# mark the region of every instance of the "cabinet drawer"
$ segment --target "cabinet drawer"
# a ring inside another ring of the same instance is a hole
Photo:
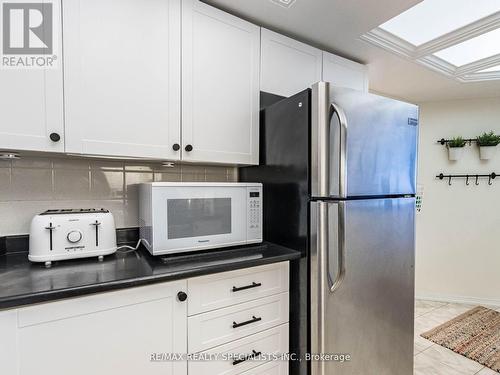
[[[288,293],[284,293],[275,295],[213,311],[188,317],[189,352],[193,353],[201,351],[274,327],[288,322],[289,318],[289,297]]]
[[[273,264],[216,274],[193,278],[188,280],[188,314],[193,315],[249,301],[255,299],[289,291],[288,290],[289,274],[289,266],[287,261],[281,263]]]
[[[288,375],[289,371],[289,366],[288,361],[274,361],[272,362],[268,362],[243,373],[241,375]]]
[[[262,364],[270,361],[270,356],[288,352],[288,345],[289,339],[288,332],[289,328],[287,323],[282,325],[224,345],[219,346],[204,352],[201,354],[208,355],[219,355],[221,360],[201,361],[192,361],[188,362],[188,373],[191,375],[234,375],[241,374]],[[266,356],[260,359],[251,359],[243,360],[243,358],[259,352]],[[234,362],[236,359],[241,360],[239,363]],[[226,358],[232,354],[233,358]]]

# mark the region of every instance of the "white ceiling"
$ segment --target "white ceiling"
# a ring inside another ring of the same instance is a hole
[[[368,65],[370,77],[370,90],[390,96],[418,103],[429,101],[500,96],[500,81],[474,82],[464,83],[458,82],[411,61],[363,41],[359,37],[421,1],[415,0],[296,0],[290,8],[279,6],[269,0],[203,0],[208,3],[265,27],[340,55]]]

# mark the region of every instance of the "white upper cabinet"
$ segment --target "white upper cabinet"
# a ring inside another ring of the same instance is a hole
[[[2,118],[0,122],[0,149],[25,150],[59,152],[64,152],[63,99],[63,79],[61,57],[61,29],[60,1],[54,1],[52,13],[53,19],[53,36],[51,57],[56,56],[56,60],[52,68],[35,68],[9,67],[1,66],[0,71],[0,111]],[[4,51],[3,38],[0,38],[0,49]],[[24,45],[21,47],[30,47],[36,40],[30,39],[29,46]],[[12,12],[4,17],[14,17]],[[8,59],[9,55],[5,54],[2,59]],[[4,39],[12,47],[10,40]]]
[[[182,0],[182,118],[183,160],[235,164],[258,164],[259,84],[260,27],[195,0]]]
[[[329,82],[334,86],[350,88],[366,92],[368,92],[368,70],[366,66],[327,52],[323,52],[323,81]]]
[[[180,144],[180,0],[72,0],[64,0],[63,7],[65,101],[66,148],[68,153],[165,159],[175,160],[180,158],[180,150],[175,151],[173,145]]]
[[[261,32],[261,90],[270,93],[287,97],[297,93],[309,87],[314,83],[322,80],[322,51],[313,47],[282,35],[263,28]]]

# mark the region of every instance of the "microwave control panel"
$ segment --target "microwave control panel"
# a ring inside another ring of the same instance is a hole
[[[248,215],[247,240],[250,241],[260,242],[262,239],[262,186],[251,186],[247,188],[247,200],[248,204],[247,209]]]

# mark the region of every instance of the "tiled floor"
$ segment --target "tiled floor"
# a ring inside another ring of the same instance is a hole
[[[415,344],[414,348],[415,358],[414,375],[471,375],[475,374],[482,375],[499,375],[498,373],[454,352],[425,339],[420,336],[420,334],[437,326],[476,306],[470,305],[451,303],[447,303],[417,300],[415,304]],[[498,307],[491,307],[500,311]]]

